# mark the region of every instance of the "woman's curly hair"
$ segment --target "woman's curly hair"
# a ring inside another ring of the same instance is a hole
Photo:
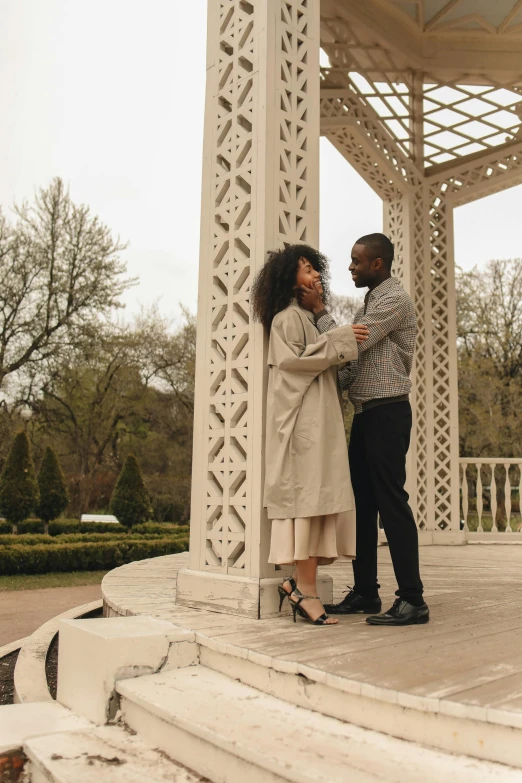
[[[306,258],[320,275],[323,292],[322,298],[327,306],[330,295],[330,276],[328,259],[318,251],[306,245],[289,245],[281,250],[270,252],[267,261],[254,280],[251,292],[251,303],[253,316],[256,321],[261,321],[268,335],[273,319],[277,313],[288,307],[295,294],[296,278],[301,257]]]

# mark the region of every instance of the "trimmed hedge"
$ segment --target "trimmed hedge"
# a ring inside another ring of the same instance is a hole
[[[127,533],[127,528],[119,524],[113,523],[80,522],[73,519],[58,519],[49,523],[49,535],[54,536],[72,533],[97,533],[104,534]],[[188,532],[188,525],[179,525],[168,523],[148,522],[133,526],[132,533],[155,534],[165,534],[171,531]],[[44,534],[44,524],[42,520],[29,519],[18,524],[18,534]],[[0,535],[11,534],[13,526],[9,523],[0,521]]]
[[[40,544],[46,544],[54,546],[69,543],[95,543],[111,541],[132,540],[149,540],[171,538],[176,540],[180,538],[187,539],[187,534],[183,532],[175,534],[146,534],[122,533],[118,532],[111,535],[95,533],[96,534],[86,533],[66,534],[59,536],[53,536],[42,534],[8,535],[0,535],[0,547],[9,546],[34,546]]]
[[[104,534],[109,533],[127,532],[126,528],[118,523],[107,523],[85,522],[80,522],[76,520],[55,520],[49,524],[49,534],[55,536],[70,533],[100,533]]]
[[[148,523],[143,523],[133,526],[132,533],[156,534],[169,534],[184,533],[188,534],[189,530],[189,525],[176,524],[170,523],[164,523],[146,522]]]
[[[57,572],[109,570],[127,563],[147,558],[188,551],[188,538],[162,538],[151,540],[143,539],[139,540],[135,539],[128,540],[122,537],[121,539],[94,543],[75,543],[37,544],[33,546],[16,545],[0,547],[0,574],[6,575]]]
[[[42,534],[24,534],[22,535],[0,535],[0,547],[23,546],[34,546],[40,544],[57,545],[61,543],[79,543],[83,542],[88,543],[107,539],[99,534],[71,534],[60,536],[53,536]],[[117,533],[110,537],[110,540],[114,539],[118,539],[125,535],[124,533]]]
[[[49,533],[52,535],[58,535],[64,532],[98,532],[97,530],[87,531],[80,531],[78,520],[61,519],[53,521],[49,523]],[[44,534],[44,521],[37,519],[28,519],[18,524],[18,534]],[[11,531],[11,527],[8,523],[0,522],[0,534],[4,534]],[[117,525],[106,525],[100,522],[98,527],[111,527],[117,530],[124,530],[123,526]]]

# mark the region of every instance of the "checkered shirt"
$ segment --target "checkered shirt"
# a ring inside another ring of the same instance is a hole
[[[348,389],[350,399],[354,406],[356,414],[361,412],[363,404],[372,400],[408,395],[411,390],[410,376],[414,353],[417,329],[417,320],[412,300],[395,278],[390,278],[365,295],[364,305],[356,313],[354,323],[366,324],[370,330],[368,340],[358,344],[359,358],[339,369],[338,378],[342,389]],[[329,313],[323,311],[316,316],[316,324],[319,332],[323,333],[336,327],[336,322]]]

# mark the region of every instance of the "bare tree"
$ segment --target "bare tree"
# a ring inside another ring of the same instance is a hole
[[[340,325],[354,323],[355,315],[356,313],[363,304],[362,298],[332,294],[328,310],[339,326]]]
[[[522,440],[522,420],[520,416],[520,401],[522,394],[522,259],[490,261],[484,270],[459,271],[457,278],[457,321],[459,372],[459,414],[461,455],[518,457]]]
[[[120,305],[120,296],[134,281],[124,277],[126,267],[119,254],[126,247],[111,236],[110,230],[91,214],[87,205],[74,205],[62,181],[56,178],[48,188],[39,190],[32,205],[26,203],[16,208],[17,222],[13,225],[0,213],[0,389],[8,375],[43,361],[73,339],[95,317],[103,316]]]
[[[505,379],[516,378],[522,374],[522,259],[491,260],[483,272],[475,268],[469,272],[459,271],[457,282],[458,339],[461,352],[468,356],[474,355],[491,361],[499,378]]]
[[[34,441],[41,442],[52,439],[74,479],[71,487],[74,504],[81,512],[90,506],[92,483],[102,472],[119,470],[130,440],[134,442],[133,451],[140,450],[144,439],[159,432],[173,444],[181,444],[180,456],[190,463],[190,452],[193,410],[195,343],[195,319],[188,312],[184,312],[184,322],[176,327],[154,307],[143,311],[133,324],[118,324],[100,321],[91,324],[74,346],[63,349],[23,374],[14,403],[18,408],[32,410],[31,427]]]
[[[26,391],[24,402],[33,412],[33,427],[58,439],[62,446],[63,454],[74,468],[79,492],[82,483],[108,459],[117,462],[117,442],[126,421],[141,414],[140,405],[146,390],[135,362],[135,345],[134,334],[113,325],[99,325],[92,332],[90,340],[85,340],[66,351],[62,351],[45,362],[45,371],[36,375],[33,383]]]
[[[136,359],[145,382],[152,382],[162,390],[172,394],[177,402],[192,416],[194,409],[194,389],[196,330],[196,318],[185,307],[181,306],[183,321],[180,327],[175,328],[173,322],[159,313],[157,307],[153,306],[147,310],[143,310],[136,319],[134,332],[137,351]]]

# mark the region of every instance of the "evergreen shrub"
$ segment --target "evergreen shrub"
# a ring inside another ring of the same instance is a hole
[[[30,452],[29,443],[25,432],[20,432],[14,439],[0,478],[0,513],[12,526],[13,532],[17,531],[17,525],[24,521],[37,507],[39,500],[38,485],[35,476],[33,463]]]
[[[120,523],[129,528],[148,519],[152,516],[152,507],[150,501],[137,460],[134,455],[129,455],[124,464],[113,493],[110,506],[111,513],[116,516]]]
[[[38,477],[39,494],[40,498],[37,510],[37,514],[44,523],[44,533],[48,532],[49,522],[58,518],[62,512],[66,509],[69,503],[69,495],[61,466],[54,451],[48,446],[45,450]]]

